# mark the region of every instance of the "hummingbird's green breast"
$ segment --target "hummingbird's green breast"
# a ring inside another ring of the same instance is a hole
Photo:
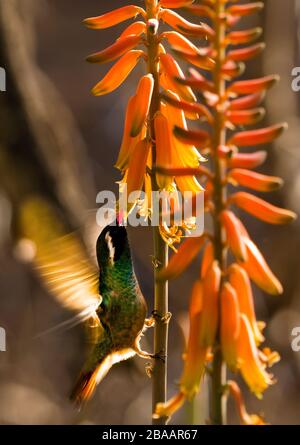
[[[118,226],[114,227],[108,226],[100,235],[97,245],[97,252],[100,271],[99,290],[102,297],[102,302],[99,312],[99,317],[105,328],[109,329],[114,347],[119,348],[128,347],[133,345],[138,335],[143,328],[147,310],[145,301],[137,281],[134,271],[126,229]]]

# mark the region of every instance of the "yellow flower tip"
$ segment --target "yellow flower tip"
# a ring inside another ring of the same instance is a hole
[[[185,401],[185,395],[181,392],[175,395],[175,396],[165,403],[158,403],[155,408],[155,410],[153,414],[153,419],[158,419],[164,417],[170,418],[168,417],[170,417],[181,408]]]
[[[257,321],[257,325],[260,332],[262,333],[263,331],[266,327],[266,323],[263,321]]]
[[[251,279],[263,290],[268,293],[272,295],[279,295],[283,293],[283,288],[280,282],[275,276],[271,270],[262,254],[254,243],[254,242],[247,238],[243,238],[247,248],[248,260],[240,265],[246,270],[246,271]]]
[[[266,423],[262,416],[257,415],[255,414],[251,414],[250,416],[249,414],[248,422],[244,424],[249,425],[266,425],[269,423]]]
[[[255,312],[253,295],[250,280],[246,271],[241,267],[237,264],[232,264],[228,271],[229,281],[232,286],[235,290],[238,298],[240,312],[246,315],[252,327],[256,343],[256,344],[260,344],[265,340],[261,332],[266,325],[262,322],[257,323]]]
[[[262,361],[266,366],[271,367],[275,364],[279,362],[281,359],[280,355],[277,351],[273,351],[269,348],[265,347],[267,348],[263,348],[261,352],[260,350],[260,357]]]
[[[182,231],[180,227],[174,226],[169,227],[165,224],[164,224],[159,227],[160,234],[166,244],[173,250],[175,254],[179,251],[175,248],[174,244],[180,243],[182,236]]]
[[[252,329],[249,321],[243,313],[240,317],[240,335],[238,341],[238,355],[240,359],[240,370],[243,377],[252,392],[260,399],[262,398],[262,394],[269,386],[274,384],[273,376],[265,371],[265,365],[262,361],[256,345]]]

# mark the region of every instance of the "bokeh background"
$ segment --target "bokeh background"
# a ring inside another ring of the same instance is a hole
[[[125,104],[143,70],[142,65],[130,76],[125,85],[113,94],[99,98],[92,97],[89,90],[107,70],[107,66],[90,66],[84,62],[85,56],[108,45],[117,37],[124,25],[97,32],[87,30],[80,24],[83,18],[99,14],[124,4],[122,0],[90,0],[86,2],[70,0],[0,0],[0,65],[7,71],[7,91],[0,94],[0,325],[7,331],[7,352],[0,352],[0,424],[60,424],[71,423],[130,424],[150,422],[151,382],[145,374],[143,361],[135,359],[116,366],[101,384],[93,400],[79,414],[69,403],[68,394],[84,360],[84,333],[80,326],[71,330],[38,336],[42,332],[69,318],[70,314],[57,303],[44,289],[26,258],[26,248],[19,244],[18,214],[20,205],[29,195],[38,194],[52,202],[60,211],[67,225],[81,233],[90,249],[100,229],[95,226],[96,193],[102,190],[115,190],[120,173],[113,168],[122,136]],[[291,329],[300,325],[300,222],[281,228],[266,226],[243,214],[250,231],[284,285],[286,291],[282,297],[267,297],[255,288],[257,318],[267,321],[267,344],[281,352],[282,360],[273,370],[279,382],[267,391],[263,400],[259,401],[249,395],[246,400],[250,411],[264,413],[268,422],[275,424],[300,424],[300,354],[291,350]],[[285,187],[272,197],[273,202],[300,211],[300,95],[291,90],[291,68],[300,65],[300,0],[266,0],[264,14],[247,21],[264,26],[267,49],[262,57],[248,65],[247,76],[258,77],[262,74],[279,73],[282,81],[268,94],[266,123],[285,121],[289,122],[289,131],[268,149],[269,158],[262,171],[284,177]],[[173,315],[170,331],[169,396],[175,392],[182,365],[181,356],[184,344],[183,333],[191,285],[200,265],[195,263],[185,275],[170,285],[170,309]],[[151,311],[152,295],[151,232],[146,229],[136,229],[130,233],[137,274]],[[171,421],[175,423],[205,423],[207,416],[207,391],[205,386],[194,407],[187,406]],[[237,423],[234,406],[229,403],[229,421]],[[151,334],[144,339],[144,348],[151,349]]]

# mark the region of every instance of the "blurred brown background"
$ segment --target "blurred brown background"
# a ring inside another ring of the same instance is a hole
[[[80,24],[83,18],[99,14],[124,4],[122,0],[90,0],[86,2],[70,0],[0,0],[0,65],[7,70],[7,91],[0,94],[0,325],[7,331],[7,352],[0,352],[0,424],[42,424],[89,423],[112,424],[149,423],[150,415],[151,381],[145,376],[143,360],[135,359],[115,367],[99,387],[95,397],[79,415],[68,402],[68,394],[84,358],[84,340],[81,328],[36,337],[39,333],[67,319],[71,315],[59,306],[43,289],[29,263],[22,261],[16,248],[18,207],[25,197],[33,193],[42,194],[60,209],[68,226],[80,230],[88,242],[93,242],[97,234],[93,223],[96,204],[95,199],[97,191],[115,189],[119,174],[113,167],[121,140],[126,102],[142,72],[141,64],[117,92],[101,98],[93,98],[88,90],[108,70],[107,66],[90,66],[84,62],[85,56],[108,45],[117,37],[124,25],[97,32],[87,30]],[[300,353],[293,353],[290,346],[292,328],[300,325],[299,222],[285,228],[269,227],[244,216],[250,231],[284,285],[286,293],[279,298],[265,296],[255,289],[258,318],[269,322],[266,332],[267,344],[280,351],[283,360],[273,369],[279,383],[267,391],[262,402],[249,395],[247,402],[251,411],[264,413],[268,421],[274,424],[300,424]],[[291,90],[291,68],[300,65],[300,0],[268,0],[263,14],[250,21],[264,25],[267,49],[262,57],[249,65],[247,75],[254,78],[262,74],[280,73],[281,83],[269,93],[267,104],[267,118],[265,123],[287,121],[291,129],[269,150],[270,157],[262,171],[284,177],[285,189],[271,197],[273,202],[300,211],[300,144],[299,139],[300,95]],[[185,317],[192,280],[197,273],[197,263],[184,276],[171,284],[170,307],[173,314],[170,336],[169,395],[173,394],[181,371],[182,333],[177,322]],[[152,310],[151,232],[145,229],[130,230],[135,259],[135,269]],[[204,423],[206,418],[206,389],[195,402],[195,422]],[[186,424],[191,421],[191,409],[187,407],[171,421]],[[238,422],[231,403],[229,413],[230,422]],[[151,336],[146,337],[144,347],[151,350]]]

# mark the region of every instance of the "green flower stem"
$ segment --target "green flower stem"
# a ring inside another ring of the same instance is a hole
[[[215,115],[215,120],[213,148],[213,156],[215,176],[214,181],[214,205],[215,209],[214,222],[214,243],[215,257],[218,261],[222,272],[226,269],[226,252],[224,248],[224,234],[219,219],[220,212],[224,209],[226,198],[226,187],[224,186],[226,174],[224,163],[220,158],[218,152],[218,147],[225,144],[226,140],[226,130],[224,124],[224,114],[221,106],[217,108]],[[220,326],[219,326],[216,344],[214,347],[214,358],[212,368],[212,379],[211,392],[210,411],[211,423],[215,425],[222,425],[226,424],[226,399],[223,393],[223,389],[226,382],[226,368],[223,360],[220,343]],[[214,73],[214,81],[217,93],[221,101],[223,100],[226,86],[226,84],[222,76],[222,66],[225,60],[226,54],[223,44],[225,40],[226,22],[220,18],[225,16],[225,6],[223,0],[217,0],[215,6],[216,14],[219,19],[216,23],[215,49],[217,55]],[[219,314],[221,312],[219,306]]]

